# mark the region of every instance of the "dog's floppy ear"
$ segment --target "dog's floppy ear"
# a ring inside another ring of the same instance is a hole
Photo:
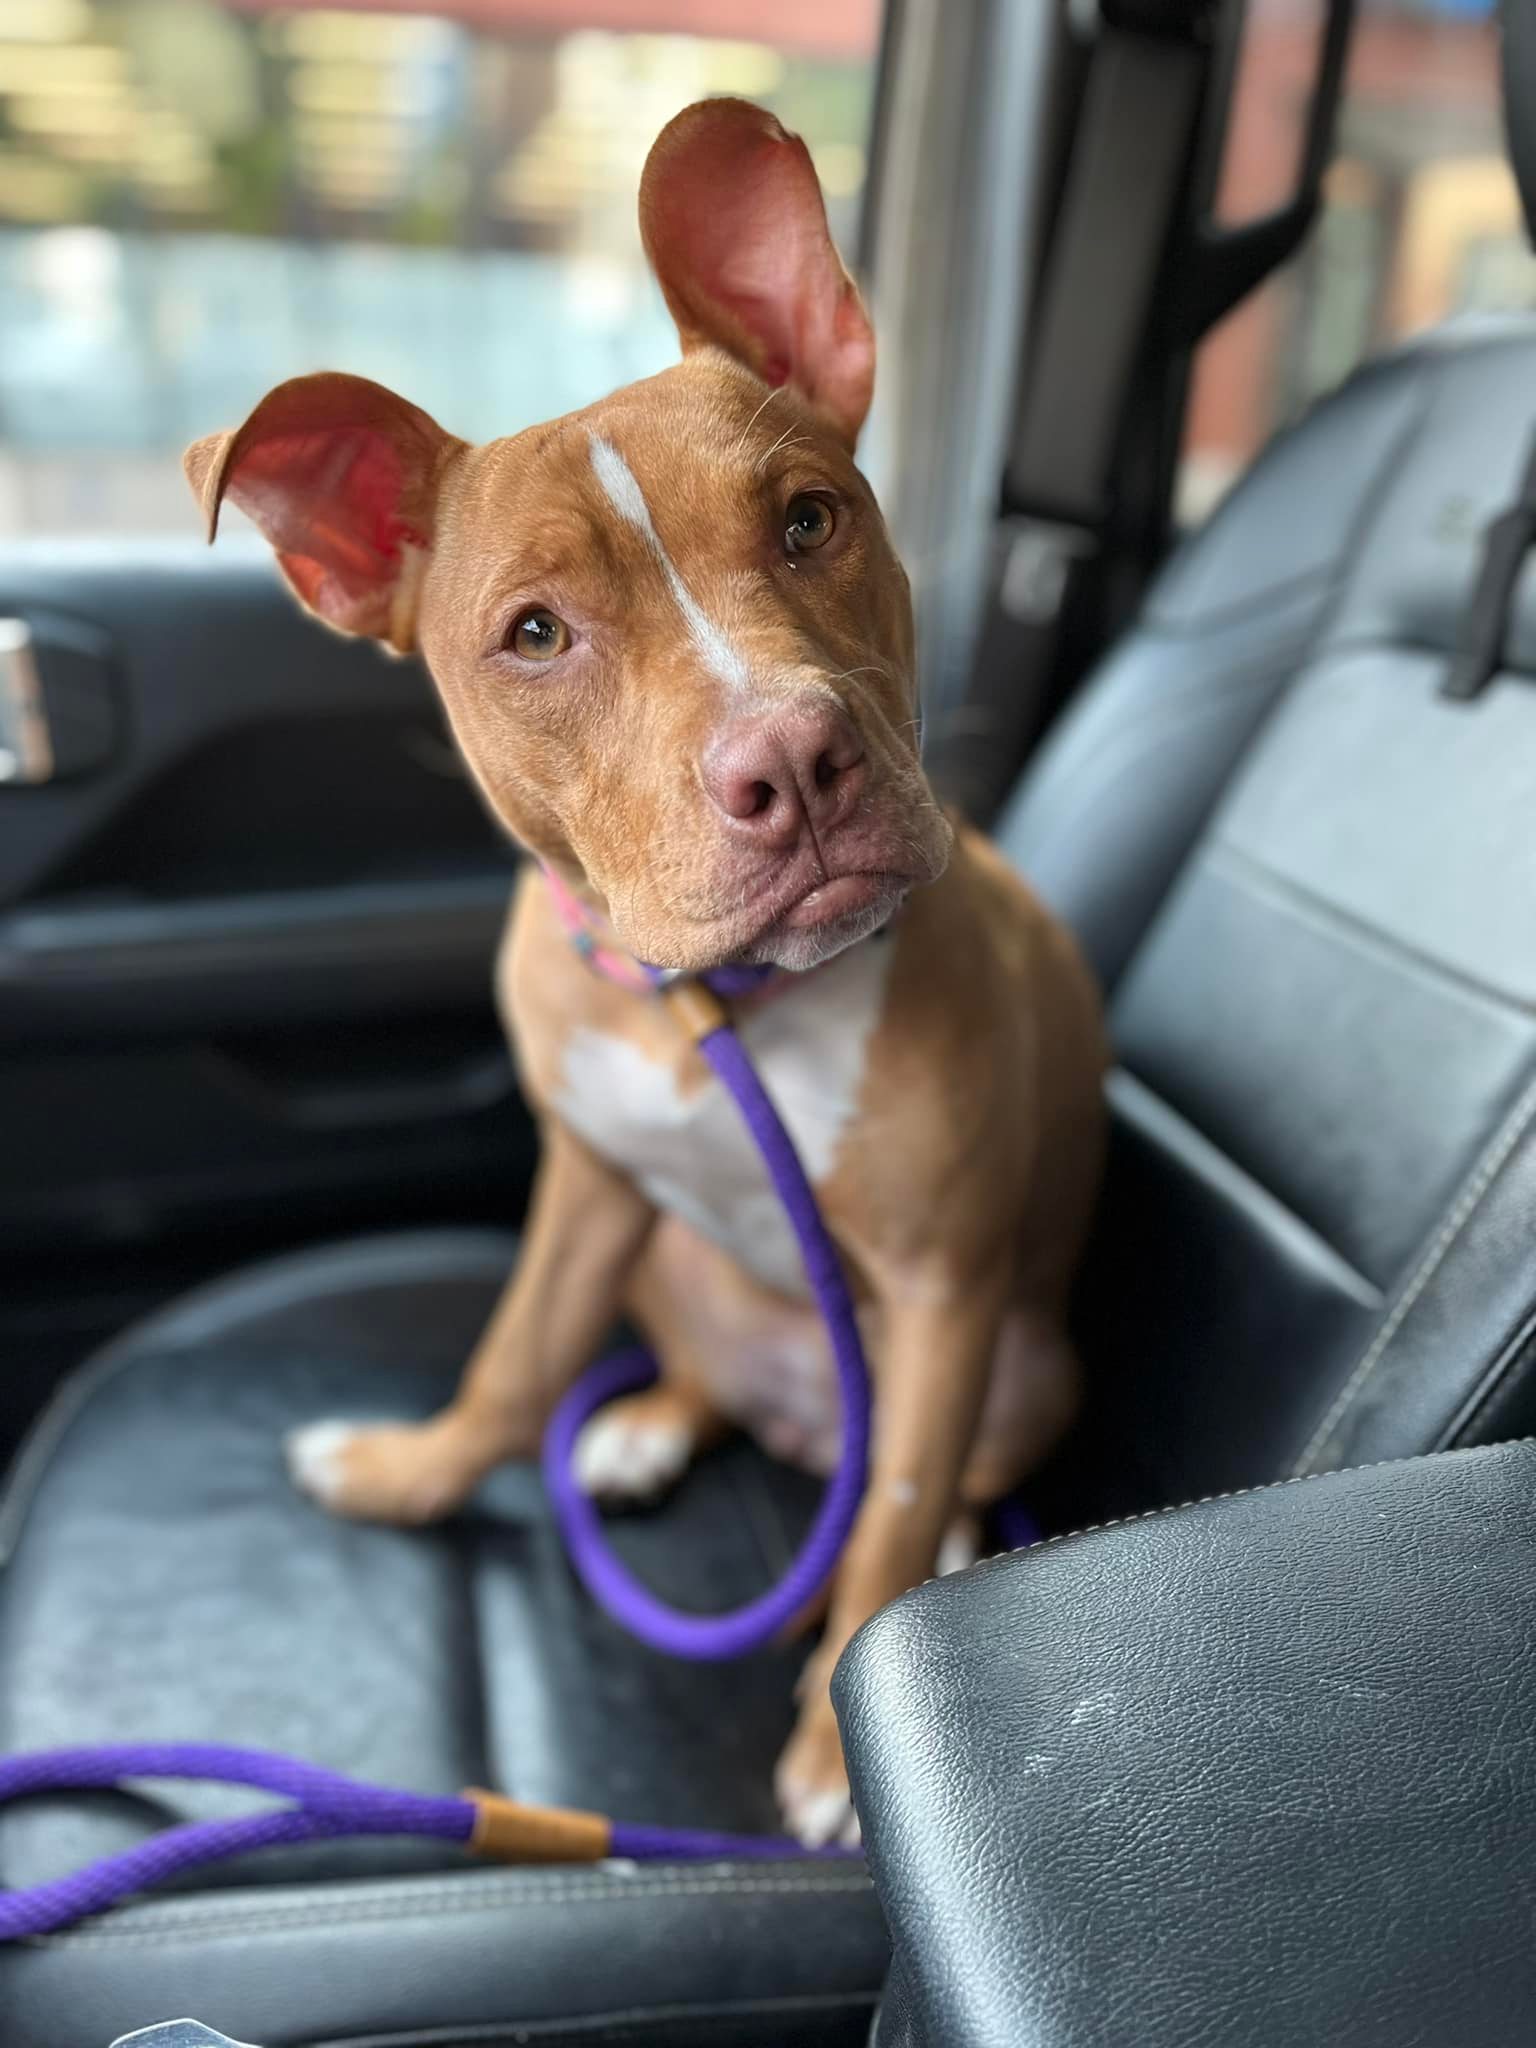
[[[236,431],[207,437],[187,450],[183,464],[213,539],[226,496],[251,518],[273,547],[285,576],[307,608],[346,633],[374,636],[401,653],[413,647],[417,586],[432,539],[439,479],[447,459],[463,446],[417,408],[366,378],[325,373],[293,379],[272,391]]]
[[[793,383],[828,418],[852,448],[871,402],[874,374],[874,339],[867,313],[830,237],[819,184],[807,148],[767,111],[739,99],[698,101],[671,120],[651,148],[641,182],[640,217],[643,244],[679,330],[684,353],[710,343],[724,348],[771,384]]]

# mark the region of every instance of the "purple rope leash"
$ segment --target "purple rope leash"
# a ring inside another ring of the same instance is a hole
[[[294,1802],[275,1811],[180,1825],[56,1880],[0,1894],[0,1942],[56,1931],[119,1901],[203,1865],[265,1847],[345,1836],[410,1834],[468,1842],[477,1818],[470,1801],[383,1790],[287,1757],[217,1744],[137,1743],[59,1749],[0,1759],[0,1804],[39,1792],[117,1787],[124,1779],[197,1779],[251,1786]]]
[[[63,1877],[0,1894],[0,1943],[57,1932],[128,1897],[217,1861],[273,1846],[364,1836],[411,1836],[447,1840],[473,1847],[487,1798],[424,1795],[375,1786],[278,1754],[217,1744],[131,1743],[65,1748],[0,1759],[0,1803],[52,1791],[120,1788],[126,1781],[146,1779],[198,1780],[248,1786],[292,1801],[284,1807],[232,1818],[181,1824]],[[599,1854],[635,1861],[701,1861],[822,1857],[849,1852],[810,1852],[791,1840],[603,1822]],[[523,1810],[543,1817],[558,1810]]]
[[[263,1848],[332,1838],[398,1834],[443,1839],[516,1859],[672,1861],[848,1857],[859,1852],[832,1846],[811,1853],[792,1840],[609,1822],[596,1816],[522,1807],[491,1795],[429,1796],[374,1786],[279,1754],[215,1744],[135,1743],[62,1749],[0,1759],[0,1805],[34,1793],[120,1787],[136,1779],[194,1779],[250,1786],[291,1803],[242,1817],[182,1824],[61,1878],[0,1894],[0,1943],[57,1932],[124,1899],[210,1863]],[[793,1145],[734,1031],[722,1025],[699,1040],[701,1051],[742,1112],[797,1238],[809,1284],[829,1332],[842,1403],[843,1437],[839,1459],[812,1526],[788,1572],[768,1592],[729,1614],[699,1615],[672,1610],[626,1571],[605,1545],[600,1515],[572,1477],[572,1455],[581,1426],[607,1401],[652,1382],[657,1367],[645,1351],[628,1351],[593,1367],[559,1406],[545,1438],[544,1471],[551,1502],[575,1569],[592,1597],[629,1631],[656,1649],[681,1659],[716,1660],[740,1656],[770,1641],[802,1613],[828,1581],[857,1515],[867,1474],[871,1418],[870,1382],[854,1311],[839,1259]],[[1017,1503],[1004,1503],[996,1527],[1011,1548],[1036,1540],[1039,1531]]]
[[[798,1617],[826,1585],[848,1538],[863,1495],[868,1461],[871,1415],[870,1382],[854,1310],[836,1250],[789,1136],[734,1030],[722,1026],[702,1039],[698,1047],[741,1110],[797,1238],[810,1287],[828,1330],[841,1397],[843,1432],[839,1460],[806,1539],[784,1576],[765,1594],[728,1614],[690,1614],[670,1608],[633,1577],[606,1546],[600,1513],[572,1476],[572,1455],[581,1427],[607,1400],[652,1383],[656,1366],[644,1351],[630,1351],[604,1361],[585,1375],[557,1408],[543,1442],[543,1468],[548,1495],[575,1571],[595,1601],[631,1634],[670,1657],[700,1661],[729,1660],[763,1647]]]

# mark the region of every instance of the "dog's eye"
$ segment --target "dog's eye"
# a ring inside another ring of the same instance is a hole
[[[504,645],[522,658],[534,662],[549,662],[565,652],[570,645],[571,635],[565,623],[552,613],[542,607],[533,607],[521,613],[509,628]]]
[[[803,494],[791,500],[786,510],[784,544],[791,553],[803,553],[813,551],[825,545],[835,531],[836,519],[830,504],[820,497]]]

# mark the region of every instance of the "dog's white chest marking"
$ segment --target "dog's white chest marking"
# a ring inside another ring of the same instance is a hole
[[[687,1095],[679,1091],[673,1071],[622,1038],[581,1027],[570,1034],[555,1102],[560,1114],[587,1141],[631,1175],[660,1210],[676,1215],[731,1254],[753,1277],[787,1295],[803,1299],[806,1289],[797,1246],[759,1154],[730,1095],[713,1080]],[[814,1185],[831,1172],[839,1142],[859,1102],[871,1036],[880,1014],[894,946],[877,938],[856,946],[809,978],[805,986],[776,996],[740,1020],[740,1034]]]

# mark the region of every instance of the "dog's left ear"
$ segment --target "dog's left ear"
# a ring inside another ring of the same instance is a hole
[[[829,419],[850,448],[854,445],[871,401],[874,376],[874,335],[858,289],[845,269],[829,234],[820,186],[806,146],[764,109],[735,98],[694,103],[671,121],[651,148],[640,186],[640,219],[643,244],[679,330],[684,354],[703,345],[721,346],[774,386],[790,382]]]

